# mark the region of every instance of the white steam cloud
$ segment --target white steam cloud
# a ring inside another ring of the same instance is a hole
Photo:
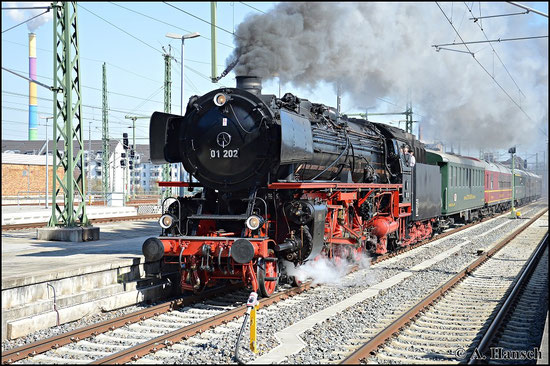
[[[362,255],[357,262],[350,262],[344,259],[331,259],[319,256],[316,260],[309,261],[302,265],[295,267],[293,263],[286,261],[282,262],[288,276],[293,276],[300,281],[311,279],[313,284],[322,284],[341,285],[343,277],[347,275],[352,265],[358,265],[362,269],[367,269],[370,265],[370,259],[367,255]],[[362,285],[368,284],[370,281],[362,281]]]
[[[6,10],[8,13],[15,21],[22,22],[46,11],[46,9],[14,9],[12,10]],[[50,9],[50,11],[42,15],[37,17],[30,21],[26,23],[29,31],[33,32],[41,26],[51,20],[53,16],[53,9]],[[16,8],[45,7],[51,6],[51,2],[6,2],[2,5],[8,8]]]
[[[489,43],[468,46],[491,76],[487,74],[469,54],[442,50],[436,53],[433,44],[461,42],[436,3],[348,3],[308,2],[300,3],[288,2],[279,4],[267,14],[252,15],[239,25],[235,36],[236,50],[227,63],[239,55],[240,59],[235,71],[236,75],[253,75],[269,79],[278,76],[283,83],[291,82],[295,87],[315,88],[321,81],[336,84],[341,83],[344,96],[352,99],[357,107],[375,105],[377,97],[387,97],[403,107],[410,94],[414,108],[420,108],[424,134],[429,138],[437,138],[447,141],[461,140],[463,146],[475,148],[509,148],[513,143],[527,144],[547,133],[548,109],[548,38],[492,44],[497,53],[495,55]],[[487,40],[479,27],[480,23],[489,39],[547,35],[547,21],[537,19],[535,14],[487,19],[476,23],[468,19],[473,16],[501,14],[522,11],[512,5],[504,3],[473,3],[472,14],[465,3],[441,3],[441,7],[465,41]],[[492,75],[531,118],[526,116],[494,82]],[[523,96],[508,75],[507,68],[523,93]],[[448,48],[465,51],[465,46]],[[505,63],[506,69],[501,64],[498,57]]]

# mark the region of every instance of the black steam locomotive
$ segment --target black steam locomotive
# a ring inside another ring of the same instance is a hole
[[[160,220],[162,236],[147,239],[142,248],[146,259],[176,266],[181,274],[181,289],[198,291],[220,280],[241,280],[268,297],[285,276],[282,264],[286,261],[299,265],[320,255],[353,258],[366,251],[380,254],[433,235],[437,222],[432,218],[440,215],[441,200],[439,189],[418,192],[413,201],[413,179],[425,179],[437,166],[425,165],[425,147],[410,134],[393,127],[339,114],[335,109],[300,98],[288,93],[281,98],[261,93],[261,80],[256,77],[239,76],[236,88],[221,88],[200,96],[191,96],[184,116],[156,112],[151,116],[150,129],[151,160],[155,163],[181,163],[198,182],[160,182],[166,186],[203,187],[194,196],[172,198]],[[407,165],[403,148],[404,144],[413,150],[417,163],[415,171]]]

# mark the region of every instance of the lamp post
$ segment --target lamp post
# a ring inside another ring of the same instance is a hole
[[[511,216],[512,218],[516,218],[516,213],[514,205],[515,197],[515,175],[514,171],[515,167],[515,158],[514,154],[516,153],[516,148],[515,146],[511,148],[507,151],[512,155],[512,170],[511,168],[512,176],[512,189],[511,210]]]
[[[185,39],[189,39],[199,37],[201,33],[196,32],[183,35],[172,33],[167,33],[166,37],[174,39],[181,39],[182,44],[181,45],[181,115],[183,116],[185,113],[184,87],[184,45]],[[182,163],[178,163],[178,173],[180,180],[183,179],[183,172]],[[184,195],[184,188],[180,187],[179,193],[180,197]]]
[[[42,116],[42,115],[38,117],[41,119],[45,119],[46,121],[46,173],[46,182],[45,203],[45,207],[47,210],[48,206],[48,202],[49,178],[49,174],[48,169],[49,171],[48,154],[49,154],[48,147],[49,142],[48,135],[48,121],[49,119],[53,119],[53,116]]]

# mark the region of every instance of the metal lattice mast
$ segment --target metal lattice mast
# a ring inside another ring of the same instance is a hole
[[[53,182],[52,215],[49,222],[49,226],[60,226],[69,227],[90,225],[86,212],[84,191],[85,193],[84,157],[82,111],[80,77],[79,53],[76,2],[57,2],[53,4],[54,10],[54,66],[54,87],[63,91],[54,95],[53,114],[54,123],[53,134]],[[65,206],[61,207],[56,200],[58,194],[63,194]],[[58,169],[63,169],[63,176],[58,175]],[[58,150],[62,139],[63,151]]]
[[[413,134],[413,122],[417,122],[415,121],[413,121],[412,102],[408,101],[407,104],[406,113],[405,111],[406,121],[406,129],[405,127],[406,132]]]
[[[107,89],[106,66],[105,62],[102,67],[103,75],[102,98],[102,148],[103,152],[102,177],[102,182],[104,198],[106,198],[107,194],[110,190],[109,183],[109,164],[110,160],[109,141],[108,109]]]
[[[212,74],[211,78],[213,83],[216,83],[217,69],[216,43],[216,31],[217,13],[216,2],[211,2],[211,64]]]
[[[128,170],[134,170],[135,168],[135,154],[137,150],[136,147],[135,136],[135,123],[136,119],[149,119],[149,117],[139,116],[134,116],[126,115],[125,118],[132,120],[132,145],[130,151],[129,158],[129,163]],[[135,171],[130,174],[130,194],[133,199],[135,198],[135,179],[136,175]]]
[[[162,56],[164,56],[165,64],[164,90],[164,113],[171,113],[171,57],[171,46],[169,46],[169,51]],[[162,167],[162,181],[171,181],[171,164],[164,164]],[[163,194],[163,198],[169,197],[171,189],[165,189]],[[159,186],[159,194],[161,190]]]

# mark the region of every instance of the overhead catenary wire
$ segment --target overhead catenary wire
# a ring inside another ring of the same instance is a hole
[[[500,84],[480,62],[475,57],[475,55],[464,42],[465,42],[462,37],[457,30],[441,7],[437,1],[436,4],[460,39],[468,51],[474,59],[478,64],[506,95],[523,113],[530,121],[533,121],[529,115],[525,111],[509,94]]]
[[[257,11],[261,13],[266,14],[265,12],[250,5],[244,2],[239,2],[242,4]]]
[[[84,10],[99,18],[122,32],[128,35],[142,43],[158,52],[162,53],[161,51],[149,44],[134,36],[128,32],[121,28],[117,26],[111,22],[85,7],[81,6]],[[209,77],[190,67],[185,66],[190,70],[206,80],[210,81]],[[143,100],[150,101],[150,98],[146,99],[124,94],[120,93],[113,92],[109,92],[109,94],[116,94],[124,96]],[[82,87],[88,88],[94,90],[100,91],[102,89],[86,86]],[[136,13],[146,16],[145,14],[133,11]],[[162,103],[164,102],[158,101],[151,101],[157,103]],[[195,85],[193,83],[193,88],[198,91]],[[150,17],[149,18],[159,21],[154,18]],[[185,12],[181,9],[178,8],[178,10]],[[151,81],[153,79],[147,78]],[[191,81],[188,77],[187,80]],[[188,60],[192,62],[194,60]],[[93,61],[98,61],[97,59]],[[123,67],[122,69],[126,71]],[[154,82],[159,82],[158,80]],[[139,75],[142,77],[144,76]],[[119,4],[113,4],[118,5]],[[132,9],[127,9],[130,10]]]
[[[163,84],[163,81],[157,80],[152,79],[146,76],[142,75],[139,74],[117,65],[105,61],[88,58],[84,57],[80,57],[80,59],[85,60],[96,62],[103,64],[104,62],[108,65],[129,73],[142,78],[161,84]],[[2,39],[2,42],[12,43],[13,44],[28,48],[28,44],[24,44],[16,42],[10,40]],[[38,47],[36,47],[36,49],[42,51],[50,53],[54,52],[50,49],[45,49]],[[189,60],[187,60],[193,62],[195,61]]]
[[[486,16],[481,16],[477,17],[473,16],[473,18],[469,18],[469,20],[473,20],[476,22],[478,21],[476,20],[484,19],[501,17],[510,16],[520,15],[524,15],[529,13],[528,9],[527,11],[524,12],[512,13],[503,14]]]
[[[102,17],[93,12],[85,7],[79,3],[79,7],[85,10],[95,16],[114,27],[124,33],[150,48],[162,54],[162,51],[151,45],[121,28]]]
[[[38,80],[28,78],[22,75],[20,75],[13,71],[2,66],[2,69],[10,73],[26,80],[30,82],[33,82],[45,88],[51,90],[49,91],[54,91],[54,87],[52,86],[47,85],[37,81]]]
[[[113,2],[108,2],[111,3],[111,4],[140,15],[161,23],[181,30],[188,33],[191,33],[191,31],[185,29],[180,27],[163,21],[158,19],[129,8],[123,6],[119,4],[117,4]],[[217,41],[218,44],[234,49],[236,47],[229,45],[228,45],[222,42]],[[210,41],[211,39],[205,36],[201,35],[200,36],[200,37]]]
[[[162,52],[156,48],[147,43],[131,34],[123,29],[117,26],[86,8],[81,5],[79,6],[90,13],[106,22],[119,30],[137,40],[158,52],[162,54]],[[210,78],[203,74],[193,69],[188,66],[185,67],[189,69],[205,79],[210,81]],[[86,87],[88,88],[100,91],[102,89],[90,87]],[[126,96],[144,100],[142,99],[144,98],[139,98],[131,96],[126,95]],[[163,103],[165,102],[158,101],[154,101],[153,102],[159,103]],[[109,92],[110,93],[116,94],[117,93]]]
[[[7,29],[2,31],[2,34],[21,25],[26,23],[38,17],[47,13],[51,10],[51,7],[47,7],[47,10],[37,15],[18,24]]]
[[[15,97],[28,98],[28,94],[24,94],[6,91],[4,90],[1,92],[4,94],[15,96]],[[107,110],[111,112],[128,114],[129,113],[133,113],[129,110],[126,110],[118,108],[111,108],[110,106]],[[102,109],[102,106],[98,106],[83,104],[83,107],[91,108],[96,109]],[[36,99],[46,101],[52,103],[53,101],[54,100],[48,98],[40,97],[37,96]]]
[[[527,10],[539,15],[541,15],[548,18],[548,15],[537,10],[526,6],[516,2],[514,2],[509,1],[507,2],[513,5]]]
[[[514,79],[506,66],[492,45],[491,40],[490,42],[487,36],[487,35],[483,29],[481,25],[482,24],[477,23],[480,29],[489,43],[494,53],[495,54],[507,73],[518,89],[521,94],[525,97],[525,95]],[[471,10],[466,3],[464,3],[472,15],[473,15],[472,11]]]
[[[163,3],[180,11],[188,15],[206,23],[232,35],[236,37],[236,38],[240,38],[235,33],[228,30],[212,23],[189,12],[186,11],[171,4],[167,2],[163,1]]]
[[[496,43],[511,41],[528,40],[533,39],[548,38],[548,35],[543,35],[541,36],[520,37],[516,38],[500,38],[491,40],[479,41],[470,41],[462,43],[455,43],[457,42],[443,44],[433,45],[431,46],[437,48],[441,46],[457,46],[465,44],[476,44],[485,43],[498,42]]]
[[[162,104],[164,103],[163,101],[149,100],[147,98],[137,97],[135,96],[122,93],[110,91],[108,91],[108,95],[109,94],[117,95],[141,100],[149,101]],[[13,70],[2,67],[5,70],[23,78],[29,80],[28,78],[22,76],[15,73],[14,71],[20,72],[24,72],[20,70]],[[83,88],[85,88],[93,90],[102,91],[102,89],[94,87],[82,85]],[[34,82],[46,88],[52,88],[35,80],[31,80]],[[53,80],[52,78],[44,76],[39,76],[46,79]]]
[[[156,80],[127,69],[127,68],[102,60],[92,59],[93,58],[79,57],[83,60],[87,60],[103,64],[105,62],[109,66],[111,66],[120,70],[134,75],[144,79],[152,81],[159,84],[163,84],[165,81]],[[2,39],[2,42],[6,42],[18,45],[23,47],[28,48],[28,44],[24,44],[16,42],[9,40]],[[206,64],[210,65],[210,63],[186,58],[185,62],[197,63],[202,64]],[[54,51],[37,47],[36,49],[46,52],[52,53]],[[224,65],[217,65],[222,67]],[[41,76],[45,78],[47,77]],[[178,60],[180,59],[175,58]],[[53,78],[48,78],[51,79]]]
[[[2,10],[30,10],[47,9],[51,9],[51,7],[49,6],[39,6],[35,7],[2,7]]]

